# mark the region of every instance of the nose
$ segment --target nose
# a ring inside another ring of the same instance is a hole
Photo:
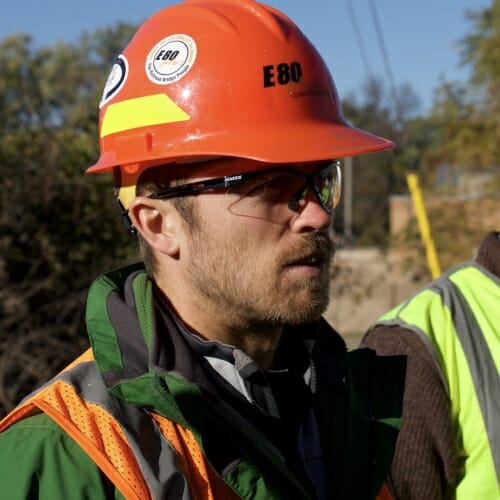
[[[296,215],[291,222],[291,228],[293,232],[299,233],[329,229],[332,221],[332,213],[328,213],[320,204],[312,192],[309,190],[306,197],[303,201],[302,205],[298,210]]]

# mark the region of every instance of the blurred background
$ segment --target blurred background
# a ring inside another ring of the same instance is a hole
[[[332,270],[332,302],[325,316],[353,348],[367,327],[380,315],[446,268],[472,257],[478,244],[487,231],[500,228],[500,0],[456,0],[405,2],[398,0],[320,0],[312,2],[268,1],[291,16],[317,46],[331,70],[349,123],[396,141],[395,151],[345,160],[343,201],[335,214],[335,235],[338,251]],[[88,286],[100,273],[137,259],[136,246],[125,231],[111,195],[111,180],[107,175],[85,176],[82,172],[98,158],[97,128],[99,99],[112,62],[143,19],[172,1],[83,2],[76,4],[54,0],[44,2],[16,1],[2,7],[0,23],[0,416],[11,408],[21,397],[54,374],[88,345],[83,316]]]

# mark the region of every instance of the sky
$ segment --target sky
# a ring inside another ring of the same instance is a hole
[[[386,80],[388,89],[408,83],[420,99],[422,112],[426,112],[432,106],[434,93],[442,81],[466,81],[471,69],[460,65],[458,42],[471,32],[472,27],[465,15],[466,10],[476,11],[491,6],[493,0],[267,0],[268,3],[288,14],[302,29],[319,50],[331,71],[340,97],[359,94],[361,100],[363,83],[371,76]],[[122,21],[138,24],[155,12],[180,0],[89,0],[76,2],[65,0],[13,0],[3,2],[0,18],[0,40],[15,33],[26,33],[32,36],[35,46],[49,45],[59,41],[74,43],[84,31],[90,32]]]

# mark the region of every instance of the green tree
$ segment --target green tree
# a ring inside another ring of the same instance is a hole
[[[470,33],[459,42],[458,58],[460,63],[470,70],[470,78],[465,81],[456,82],[444,81],[436,91],[434,106],[429,116],[424,120],[431,133],[431,139],[421,151],[421,183],[425,190],[429,219],[443,270],[463,260],[471,258],[473,250],[487,231],[498,228],[498,189],[500,185],[498,174],[500,151],[500,58],[500,0],[493,0],[489,7],[464,13],[470,24]],[[405,250],[412,249],[411,263],[414,268],[420,263],[425,268],[425,253],[414,223],[402,237],[400,243]],[[476,186],[474,197],[467,196],[467,187]],[[489,180],[480,189],[479,173]]]
[[[442,162],[458,169],[469,168],[490,169],[497,166],[500,153],[500,0],[494,0],[489,8],[473,11],[467,11],[466,15],[471,25],[471,33],[462,39],[460,43],[459,59],[461,64],[471,69],[471,76],[468,82],[444,82],[436,93],[436,102],[431,116],[433,125],[439,132],[439,140],[431,153],[432,164]]]
[[[109,176],[84,176],[84,170],[98,157],[97,138],[98,104],[104,83],[114,58],[133,33],[133,26],[122,24],[83,36],[76,45],[60,43],[35,49],[29,36],[21,35],[7,38],[0,42],[0,245],[0,411],[9,409],[21,396],[59,369],[87,344],[83,318],[86,292],[91,279],[108,267],[133,258],[136,250],[123,228],[111,194],[112,183]]]
[[[343,103],[344,113],[349,122],[358,127],[394,141],[397,147],[392,151],[353,158],[353,212],[352,216],[353,232],[356,244],[384,246],[388,245],[389,223],[389,195],[396,193],[407,193],[406,176],[409,170],[420,168],[421,151],[432,139],[432,131],[424,120],[416,117],[419,106],[418,98],[407,84],[391,92],[381,79],[368,79],[357,99],[350,94]],[[336,218],[337,231],[342,232],[343,205]]]

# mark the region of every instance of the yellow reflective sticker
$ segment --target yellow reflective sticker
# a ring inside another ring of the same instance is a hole
[[[142,127],[170,123],[186,121],[191,117],[165,94],[162,93],[153,95],[136,98],[111,104],[106,109],[101,128],[100,135],[101,138],[115,133]]]
[[[123,207],[128,210],[130,203],[136,196],[136,185],[131,185],[129,186],[121,187],[119,190],[118,197]]]

